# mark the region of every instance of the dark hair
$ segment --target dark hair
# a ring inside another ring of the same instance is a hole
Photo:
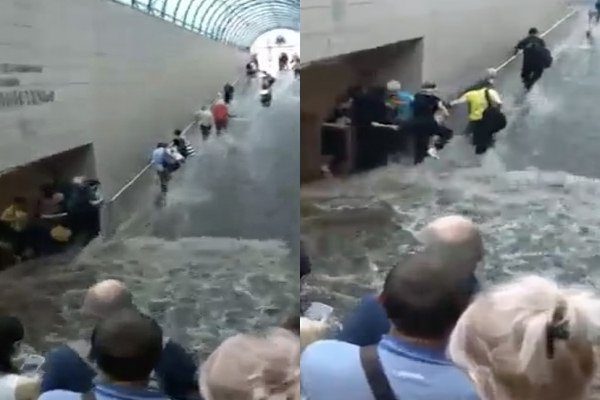
[[[528,35],[537,35],[539,32],[537,28],[533,27],[531,28],[530,28],[528,33],[530,34]]]
[[[299,336],[300,334],[300,314],[299,312],[290,316],[284,320],[281,326],[283,328]]]
[[[300,276],[301,278],[306,275],[310,275],[312,268],[312,264],[310,258],[310,257],[307,252],[304,244],[303,241],[300,241]]]
[[[452,329],[467,306],[472,295],[476,289],[473,277],[469,277],[466,282],[455,282],[449,283],[447,278],[440,271],[446,267],[441,260],[429,254],[420,253],[411,257],[405,264],[394,267],[386,278],[382,295],[382,301],[388,317],[397,330],[412,337],[437,340],[444,339]],[[436,272],[429,273],[432,269]]]
[[[121,382],[135,382],[147,380],[160,359],[163,337],[161,328],[153,319],[134,310],[127,309],[118,312],[99,323],[95,330],[92,340],[92,354],[98,366],[108,377]]]
[[[12,358],[16,349],[15,345],[24,338],[24,329],[22,323],[18,318],[9,316],[2,316],[0,319],[0,373],[18,373],[18,369],[13,365]]]
[[[50,184],[46,184],[41,186],[41,191],[44,197],[48,198],[52,197],[55,191],[54,192],[54,187]]]
[[[181,130],[177,129],[174,131],[174,135],[177,136],[181,136],[182,132]]]
[[[163,142],[159,142],[156,147],[159,148],[164,148],[168,146],[167,144]]]

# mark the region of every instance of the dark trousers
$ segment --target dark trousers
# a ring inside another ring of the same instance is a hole
[[[157,173],[161,190],[162,193],[166,194],[168,190],[168,183],[170,179],[170,174],[169,172],[166,168],[160,171],[157,171]]]
[[[537,68],[529,68],[523,67],[521,75],[522,80],[526,90],[530,90],[538,80],[542,77],[543,69]]]
[[[415,165],[422,163],[427,156],[431,141],[432,136],[437,135],[440,128],[436,121],[432,118],[420,118],[410,121],[407,125],[405,129],[411,135],[413,146],[413,161]]]
[[[200,125],[200,129],[202,134],[203,140],[207,140],[210,135],[212,128],[212,126],[210,126]]]
[[[44,234],[48,235],[44,230],[37,226],[33,225],[29,225],[22,231],[14,231],[10,225],[0,221],[0,239],[7,241],[11,245],[14,255],[21,256],[29,247],[37,254],[41,253],[40,249],[43,248],[44,240]],[[39,233],[41,229],[42,234]]]
[[[217,135],[218,135],[222,134],[223,130],[227,129],[228,121],[226,120],[215,120],[215,124],[216,130]]]
[[[471,121],[473,134],[472,139],[472,145],[474,146],[476,155],[480,155],[486,153],[488,149],[493,147],[495,143],[495,134],[491,133],[489,129],[486,124],[482,121]]]

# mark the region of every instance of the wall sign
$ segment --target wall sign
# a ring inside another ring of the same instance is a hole
[[[3,76],[1,75],[14,74],[43,73],[43,67],[38,65],[15,64],[7,63],[0,63],[0,93],[0,109],[39,105],[47,103],[54,102],[55,98],[55,91],[51,90],[29,89],[20,90],[21,81],[18,77],[12,76]]]

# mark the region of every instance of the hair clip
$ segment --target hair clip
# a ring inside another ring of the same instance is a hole
[[[553,359],[555,351],[555,340],[568,340],[570,337],[570,333],[568,327],[568,321],[564,320],[558,324],[554,324],[550,323],[546,326],[546,350],[548,359]]]

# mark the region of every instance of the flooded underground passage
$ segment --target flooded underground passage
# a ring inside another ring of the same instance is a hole
[[[579,389],[567,376],[555,379],[565,386],[550,384],[542,390],[533,374],[546,369],[545,353],[529,365],[519,364],[518,351],[535,342],[543,347],[554,340],[549,332],[522,338],[534,315],[552,326],[554,312],[574,330],[579,322],[563,313],[578,309],[572,296],[585,294],[596,305],[600,275],[598,245],[600,238],[595,213],[599,193],[596,137],[600,128],[593,117],[598,95],[600,52],[594,6],[562,9],[544,22],[528,14],[540,4],[508,3],[494,11],[498,23],[518,31],[500,38],[482,27],[476,39],[436,18],[437,13],[447,19],[460,12],[479,19],[486,11],[467,10],[465,5],[441,8],[422,2],[422,8],[436,8],[430,15],[410,6],[378,15],[381,21],[370,25],[373,31],[350,43],[330,32],[330,46],[314,50],[314,60],[303,71],[301,106],[302,153],[301,224],[302,241],[311,266],[302,280],[301,297],[307,332],[301,363],[303,394],[313,400],[332,398],[373,399],[385,391],[387,398],[470,399],[568,398],[587,399],[581,388],[598,392],[590,374],[581,377]],[[458,280],[466,260],[451,262],[441,235],[434,241],[428,236],[453,219],[478,228],[484,251],[468,261],[472,267],[459,289],[447,289],[446,282]],[[436,27],[419,29],[398,24],[394,36],[406,35],[406,40],[392,42],[386,23],[409,12],[412,18]],[[503,380],[501,359],[522,369],[510,376],[526,385],[518,389]],[[465,343],[464,335],[479,335],[481,350],[491,358],[477,359]],[[495,106],[506,118],[506,125],[494,130],[484,115]],[[471,302],[454,311],[451,298],[467,288]],[[414,156],[419,134],[432,135],[419,162]],[[373,371],[369,350],[375,347],[386,378]],[[494,138],[480,155],[476,135],[484,135],[487,128]],[[594,304],[585,318],[589,333],[596,332]],[[370,22],[377,10],[366,7],[361,14]],[[367,46],[367,38],[387,38],[388,42]],[[429,121],[423,122],[422,104],[430,105]],[[444,295],[448,302],[426,315]],[[525,59],[539,50],[540,64]],[[585,338],[588,356],[596,342]],[[459,43],[460,52],[451,55],[446,50]],[[518,8],[523,17],[502,14]],[[447,266],[455,269],[443,276],[439,269]],[[355,10],[346,5],[346,22]],[[507,348],[498,344],[502,338],[511,342]],[[442,140],[447,129],[452,132],[449,140]]]

